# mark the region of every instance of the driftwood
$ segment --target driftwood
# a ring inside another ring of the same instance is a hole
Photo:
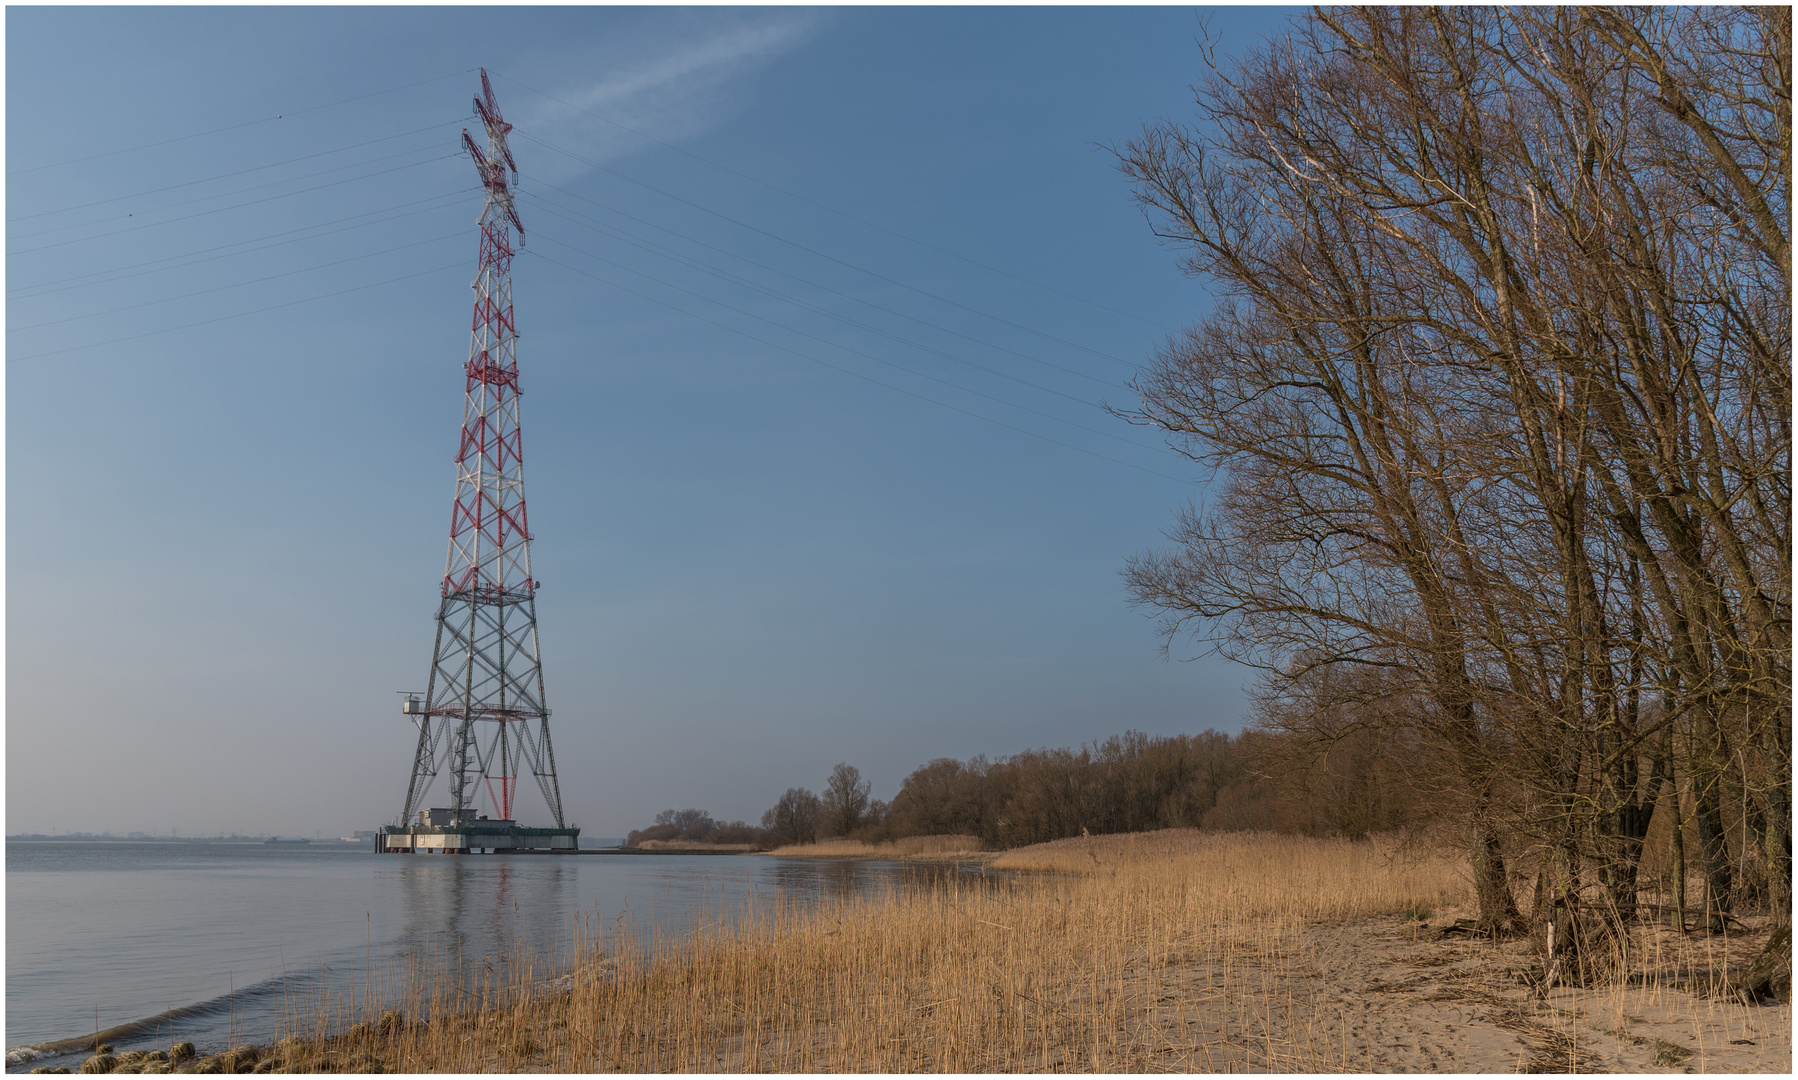
[[[1451,924],[1442,928],[1439,932],[1440,936],[1445,937],[1458,934],[1470,934],[1484,936],[1489,936],[1489,930],[1481,926],[1477,919],[1457,919]]]
[[[1481,923],[1478,919],[1459,919],[1437,931],[1439,937],[1446,937],[1463,934],[1496,939],[1524,936],[1517,928],[1495,927]]]
[[[1745,931],[1746,927],[1732,915],[1726,912],[1707,912],[1689,907],[1639,902],[1632,904],[1615,906],[1619,913],[1637,914],[1644,911],[1660,913],[1679,913],[1682,932],[1693,932],[1702,928],[1703,921],[1708,917],[1720,921],[1725,929]]]

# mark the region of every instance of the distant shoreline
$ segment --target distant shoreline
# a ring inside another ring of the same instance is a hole
[[[269,834],[249,836],[237,835],[222,837],[176,836],[127,836],[84,834],[64,835],[20,834],[5,837],[6,842],[33,843],[49,842],[162,844],[179,843],[221,843],[264,844],[269,838]],[[347,841],[336,837],[326,838],[305,838],[309,844],[352,846],[373,846],[363,841]]]
[[[227,844],[266,845],[270,834],[217,836],[122,836],[106,834],[76,834],[68,835],[18,834],[4,837],[6,843],[110,843],[133,844]],[[282,843],[297,846],[302,839],[307,845],[317,846],[376,849],[376,845],[370,840],[346,840],[340,837],[297,838],[284,838]],[[643,853],[636,849],[607,847],[603,848],[584,848],[572,853],[585,854],[600,852]]]

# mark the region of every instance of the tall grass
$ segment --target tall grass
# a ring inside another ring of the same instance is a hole
[[[831,839],[803,845],[785,845],[767,853],[779,857],[823,857],[832,858],[937,859],[978,856],[987,851],[987,845],[978,837],[967,835],[932,835],[911,837],[875,843],[844,839]]]
[[[1370,842],[1178,832],[1060,842],[1008,853],[993,864],[1045,874],[961,873],[935,889],[763,906],[644,943],[630,926],[580,927],[576,945],[586,959],[568,977],[547,982],[522,958],[504,979],[459,986],[410,982],[403,1008],[435,1019],[383,1035],[369,1027],[290,1055],[292,1068],[373,1062],[400,1071],[833,1071],[1144,1070],[1174,1066],[1286,1071],[1340,1068],[1339,1049],[1295,1019],[1306,1007],[1286,989],[1307,922],[1465,903],[1469,898],[1457,865],[1447,860],[1406,861]],[[370,1021],[384,1005],[365,992],[362,1011]]]
[[[1475,909],[1462,861],[1414,852],[1395,838],[1353,842],[1277,835],[1169,832],[1070,839],[1002,853],[947,872],[930,888],[760,905],[683,930],[575,922],[560,954],[464,958],[448,945],[389,969],[344,970],[290,999],[283,1040],[273,1049],[240,1048],[181,1066],[182,1071],[629,1072],[846,1071],[1365,1071],[1374,1067],[1427,1069],[1442,1058],[1389,1058],[1378,1017],[1450,1008],[1455,1029],[1500,1031],[1504,1066],[1551,1071],[1739,1063],[1731,1048],[1789,1036],[1789,1018],[1682,990],[1752,956],[1753,941],[1635,927],[1628,977],[1542,995],[1528,993],[1505,965],[1528,964],[1527,942],[1421,941],[1411,920]],[[168,1069],[120,1060],[119,1071]],[[1355,994],[1390,1003],[1369,1012]],[[1403,1040],[1441,1037],[1404,1027]]]
[[[1064,839],[1005,852],[990,862],[990,869],[1125,878],[1151,889],[1186,889],[1192,908],[1226,910],[1237,916],[1284,916],[1302,919],[1341,919],[1413,909],[1453,907],[1472,899],[1461,859],[1409,851],[1397,836],[1384,836],[1366,840],[1328,839],[1268,833],[1236,833],[1176,829],[1153,832]]]

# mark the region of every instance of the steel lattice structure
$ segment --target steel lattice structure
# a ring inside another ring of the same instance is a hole
[[[452,823],[475,819],[475,803],[484,791],[497,817],[510,821],[521,767],[532,773],[558,830],[565,825],[550,735],[539,650],[524,481],[511,269],[514,229],[521,247],[525,236],[508,181],[518,174],[505,137],[512,127],[502,118],[485,70],[481,71],[482,95],[473,102],[487,134],[485,151],[464,129],[463,140],[485,187],[474,303],[455,496],[430,676],[423,700],[408,696],[405,706],[420,732],[401,824],[414,823],[436,776],[447,770]]]

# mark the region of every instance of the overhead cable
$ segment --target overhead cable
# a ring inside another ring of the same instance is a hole
[[[371,253],[349,257],[308,267],[241,281],[184,294],[136,303],[131,305],[18,327],[8,327],[6,333],[20,332],[108,315],[149,306],[181,300],[346,264],[352,262],[465,236],[466,230],[402,245]]]
[[[544,255],[533,249],[526,249],[526,254],[598,281],[615,289],[777,350],[920,400],[1042,441],[1185,485],[1191,481],[1066,442],[980,414],[892,384],[861,372],[840,366],[673,305]]]
[[[324,104],[288,111],[278,115],[239,123],[182,136],[178,136],[54,163],[7,171],[5,175],[11,176],[65,166],[207,136],[282,120],[286,117],[301,115],[392,93],[468,74],[476,69],[464,70]]]
[[[538,95],[662,147],[727,173],[838,216],[993,273],[1171,333],[1172,329],[1154,321],[1021,276],[924,241],[841,210],[707,158],[638,130],[601,114],[561,99],[499,72],[491,73]]]
[[[517,134],[539,145],[629,183],[814,256],[982,317],[1096,356],[1130,367],[1135,366],[1132,362],[972,307],[827,254],[698,203],[599,163],[535,136],[519,128]]]
[[[525,173],[534,185],[548,188],[687,242],[719,253],[726,257],[782,276],[810,287],[941,332],[1069,374],[1121,390],[1129,390],[1126,386],[958,331],[832,288],[668,228]],[[659,250],[669,250],[627,233],[615,231],[582,215],[574,214],[580,223],[618,239],[649,245]],[[573,213],[530,190],[524,190],[519,194],[537,204],[552,208],[550,212]]]
[[[356,149],[465,122],[464,119],[429,125],[409,131],[272,163],[215,175],[197,180],[193,180],[53,210],[48,210],[6,218],[7,223],[76,210],[112,202],[154,194],[273,168]]]
[[[774,327],[886,366],[1047,419],[1124,443],[1136,449],[1151,449],[1130,439],[1022,405],[996,396],[972,389],[899,363],[784,324],[623,265],[563,243],[550,241],[602,263],[634,273],[648,280]],[[1072,399],[1082,404],[1093,404],[1077,398]],[[1070,396],[1051,390],[1047,391],[1065,397]]]
[[[415,273],[323,294],[204,320],[112,339],[37,353],[21,357],[10,357],[5,361],[8,365],[140,339],[235,319],[335,297],[459,268],[467,269],[465,260]]]
[[[1080,397],[1038,384],[852,319],[737,275],[711,267],[671,251],[665,251],[665,257],[699,271],[849,326],[1019,384],[1092,408],[1103,410],[1103,406]],[[634,273],[642,272],[547,237],[548,241]],[[653,246],[634,242],[626,238],[620,238],[635,246],[647,248]],[[544,207],[552,216],[565,217],[556,210]],[[658,282],[672,287],[679,287],[666,282]]]
[[[406,170],[462,156],[460,153],[450,153],[426,160],[294,191],[164,220],[52,243],[5,253],[9,257],[38,252],[60,247],[171,224],[254,205],[291,197]]]
[[[441,146],[419,147],[393,154],[231,190],[212,193],[158,206],[134,210],[127,213],[128,218],[155,213],[299,182],[410,156],[442,150]],[[8,229],[9,238],[22,240],[119,220],[116,211],[108,216],[70,224],[50,226],[32,233],[15,233]]]
[[[71,289],[107,284],[133,277],[192,266],[207,262],[244,255],[377,224],[383,224],[419,214],[448,208],[449,200],[458,199],[480,187],[475,185],[427,198],[316,224],[148,261],[35,284],[18,286],[7,292],[14,300],[34,298]],[[388,217],[377,217],[393,210],[408,210]],[[270,243],[261,242],[285,236],[290,238]],[[342,225],[334,229],[325,228],[332,225]],[[309,235],[293,236],[295,232]]]

